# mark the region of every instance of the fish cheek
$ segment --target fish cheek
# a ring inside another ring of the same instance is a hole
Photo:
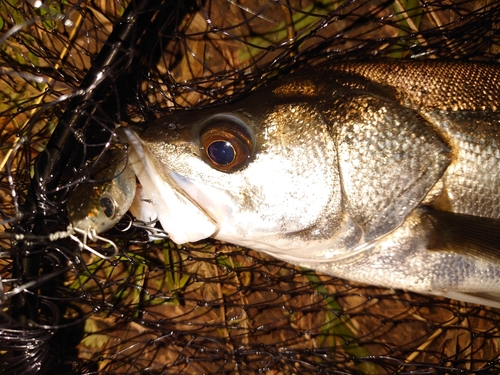
[[[319,112],[315,109],[314,105],[290,103],[274,106],[255,131],[256,149],[255,159],[241,172],[248,183],[247,201],[252,202],[245,204],[259,214],[254,215],[255,224],[275,234],[281,233],[289,243],[292,238],[303,238],[305,232],[309,233],[311,241],[330,236],[339,227],[342,220],[340,180],[335,145],[329,129]],[[325,233],[325,227],[329,228],[329,233]]]

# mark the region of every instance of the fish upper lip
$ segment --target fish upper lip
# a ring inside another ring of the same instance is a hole
[[[170,176],[175,184],[176,185],[172,187],[177,190],[188,199],[206,215],[216,223],[217,223],[216,219],[208,212],[191,196],[187,190],[191,187],[196,188],[196,184],[192,181],[184,176],[176,172],[169,170]]]
[[[208,184],[201,182],[199,183],[188,178],[176,172],[169,170],[171,179],[175,184],[175,188],[194,205],[206,216],[215,223],[216,229],[212,237],[216,236],[221,231],[221,223],[217,218],[217,213],[224,215],[226,214],[228,209],[222,203],[214,204],[215,200],[208,195],[200,188],[200,184],[209,189],[213,189],[218,190],[218,189]],[[212,208],[214,212],[211,212],[210,208]]]

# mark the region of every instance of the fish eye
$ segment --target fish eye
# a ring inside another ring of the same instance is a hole
[[[107,197],[102,197],[100,200],[100,204],[102,209],[104,213],[109,219],[113,219],[116,215],[116,205],[114,201],[111,198]]]
[[[233,146],[230,142],[224,141],[215,141],[210,144],[207,149],[207,153],[211,160],[212,160],[219,165],[226,165],[230,164],[235,160],[236,152]]]
[[[203,128],[200,134],[200,139],[204,160],[215,169],[225,172],[232,172],[242,169],[248,162],[251,155],[252,145],[252,140],[245,126],[235,119],[225,117],[220,118],[216,118],[206,124]]]

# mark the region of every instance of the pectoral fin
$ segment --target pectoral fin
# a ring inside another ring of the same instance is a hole
[[[440,211],[429,208],[426,212],[428,223],[432,228],[428,246],[428,250],[455,252],[492,262],[500,264],[500,220],[475,216]]]

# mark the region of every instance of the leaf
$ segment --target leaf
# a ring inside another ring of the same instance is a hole
[[[89,335],[82,339],[81,343],[88,347],[99,349],[103,349],[109,341],[109,336],[104,334],[94,333],[100,331],[97,321],[91,317],[85,321],[84,331]]]

